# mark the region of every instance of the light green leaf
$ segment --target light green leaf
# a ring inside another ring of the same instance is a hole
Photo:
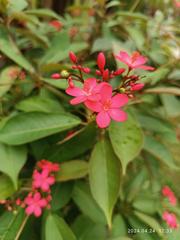
[[[167,94],[161,94],[160,97],[165,109],[165,111],[168,117],[172,117],[172,118],[180,116],[180,101],[175,96]],[[180,95],[180,89],[177,89],[179,92]]]
[[[10,177],[15,187],[16,190],[18,186],[18,175],[21,169],[25,163],[26,161],[27,155],[27,151],[25,147],[23,146],[21,146],[15,147],[2,144],[0,144],[0,171],[1,171],[6,174]]]
[[[94,198],[103,211],[106,217],[108,225],[111,226],[111,222],[112,212],[118,196],[120,185],[120,165],[118,160],[114,153],[112,148],[110,142],[106,140],[103,140],[96,144],[92,153],[90,161],[89,172],[90,185],[92,194]]]
[[[62,106],[61,106],[59,102],[54,99],[45,97],[37,96],[32,96],[34,97],[30,97],[23,100],[16,105],[16,109],[26,112],[35,112],[33,111],[49,113],[54,112],[52,113],[59,112],[64,112],[64,110]]]
[[[93,198],[90,192],[89,186],[86,184],[82,182],[77,182],[75,185],[72,197],[74,201],[84,215],[89,217],[92,221],[96,223],[100,223],[104,225],[106,224],[106,220],[104,215],[102,211],[99,207],[96,202]]]
[[[19,67],[13,66],[9,66],[11,67],[4,68],[2,72],[1,71],[0,80],[0,97],[2,97],[5,93],[9,91],[9,90],[13,84],[15,80],[19,74],[21,70]]]
[[[123,174],[125,174],[128,163],[138,156],[143,146],[143,134],[141,129],[139,126],[138,122],[134,118],[133,116],[129,114],[128,116],[128,120],[122,123],[116,122],[112,122],[110,126],[109,131],[110,138],[113,148],[121,163],[123,171]]]
[[[61,163],[60,171],[59,172],[56,176],[56,180],[59,181],[67,181],[75,179],[77,179],[85,177],[88,173],[88,162],[80,160],[72,160],[67,162]]]
[[[39,112],[30,112],[32,113],[27,113],[19,114],[9,119],[0,131],[0,141],[11,145],[18,145],[34,141],[35,140],[60,132],[71,128],[78,125],[81,121],[76,117],[72,115],[66,114],[41,113]]]
[[[62,18],[57,14],[53,11],[49,9],[45,8],[44,9],[42,8],[40,9],[33,9],[24,11],[26,14],[35,15],[39,17],[46,17],[50,18],[48,17],[54,18],[58,20],[63,21],[63,18]]]
[[[15,191],[14,185],[13,184],[11,180],[8,176],[4,175],[1,175],[0,178],[0,199],[3,200],[11,196]]]
[[[11,38],[7,30],[4,26],[1,25],[0,28],[0,51],[3,53],[12,60],[19,65],[25,69],[30,72],[34,72],[34,68],[33,67],[26,59],[21,53],[17,46],[16,46],[14,41]]]
[[[8,12],[11,14],[13,12],[18,12],[18,11],[20,12],[28,6],[28,4],[26,0],[19,0],[13,1],[15,0],[9,0],[8,8]]]
[[[27,219],[27,218],[24,212],[24,209],[20,208],[17,213],[9,212],[5,212],[0,218],[0,239],[3,240],[18,240],[19,238],[19,230],[24,227],[24,223]]]
[[[69,227],[62,218],[61,218],[57,215],[53,214],[49,214],[51,215],[48,215],[45,223],[45,240],[76,240],[76,238],[75,236]]]
[[[153,229],[155,229],[157,233],[159,236],[163,236],[164,235],[161,230],[162,228],[160,224],[152,217],[140,212],[136,211],[134,211],[134,213],[140,220],[148,225]]]
[[[179,169],[175,164],[174,160],[171,153],[165,145],[164,145],[160,142],[154,138],[150,136],[146,136],[145,140],[144,149],[158,159],[169,167],[175,170],[177,170]]]
[[[123,219],[122,215],[118,214],[116,215],[115,215],[113,219],[112,226],[111,234],[113,238],[113,239],[117,237],[124,236],[127,234],[127,228],[124,218]]]

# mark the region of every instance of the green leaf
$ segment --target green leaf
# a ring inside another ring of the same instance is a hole
[[[142,221],[148,225],[153,229],[155,229],[158,235],[160,236],[164,236],[164,235],[161,230],[162,228],[160,224],[152,217],[140,212],[136,211],[134,211],[134,214]]]
[[[126,30],[129,34],[131,38],[136,45],[139,50],[143,50],[143,49],[145,42],[145,38],[142,31],[134,26],[126,26]]]
[[[44,9],[42,8],[40,9],[33,9],[24,11],[26,14],[35,15],[39,17],[46,17],[50,18],[48,17],[54,18],[61,21],[64,19],[62,18],[57,14],[53,11],[49,9],[45,8]]]
[[[146,136],[145,140],[144,149],[158,159],[163,163],[167,165],[169,167],[175,170],[176,170],[180,169],[175,165],[175,163],[170,151],[167,148],[167,147],[160,142],[154,138],[150,136]]]
[[[121,216],[123,215],[118,214],[116,215],[115,215],[113,219],[112,226],[111,234],[113,238],[113,239],[117,237],[124,236],[127,234],[127,227],[123,217]]]
[[[0,131],[0,141],[11,145],[17,145],[26,143],[31,142],[38,139],[66,130],[78,125],[81,121],[76,117],[72,115],[65,114],[41,113],[37,112],[33,112],[31,113],[27,113],[19,114],[9,119]]]
[[[54,99],[45,97],[37,96],[32,96],[34,97],[30,97],[23,100],[16,105],[16,109],[26,112],[35,112],[33,111],[49,113],[52,112],[63,112],[64,110],[60,104],[59,102]]]
[[[11,14],[13,12],[18,12],[18,11],[20,12],[28,6],[28,4],[26,0],[19,0],[13,1],[15,0],[9,0],[8,8],[8,12]]]
[[[58,215],[53,214],[49,214],[47,218],[45,224],[45,240],[76,240],[76,238],[75,236],[69,227],[62,218],[58,217]]]
[[[67,162],[61,163],[60,171],[59,172],[56,176],[56,180],[59,181],[67,181],[75,179],[77,179],[85,177],[88,173],[88,163],[86,161],[78,160],[72,160]]]
[[[64,31],[61,32],[58,33],[57,32],[52,41],[51,46],[52,47],[48,48],[45,54],[40,61],[40,65],[44,64],[55,63],[63,60],[67,58],[68,58],[69,52],[70,51],[72,51],[76,53],[86,48],[87,47],[87,43],[83,42],[78,43],[74,43],[70,44],[68,33]]]
[[[8,176],[4,175],[1,175],[0,178],[0,199],[3,200],[11,196],[15,191],[14,186],[11,180]]]
[[[92,153],[90,161],[89,170],[89,176],[91,191],[94,198],[103,211],[106,217],[108,225],[111,226],[111,222],[112,212],[118,196],[120,185],[120,165],[118,160],[114,153],[112,148],[110,142],[106,140],[103,140],[96,144]]]
[[[145,213],[149,214],[153,214],[157,212],[158,208],[158,203],[156,198],[150,197],[149,198],[142,195],[140,195],[139,198],[135,199],[133,202],[133,207],[138,210]]]
[[[145,82],[150,83],[151,81],[151,84],[155,84],[164,79],[165,79],[165,78],[168,74],[170,71],[170,69],[168,68],[163,67],[161,68],[160,68],[152,72],[148,72],[147,71],[146,76],[144,80]]]
[[[13,40],[10,36],[7,30],[4,26],[1,25],[0,28],[0,51],[3,53],[12,60],[19,65],[25,69],[29,72],[34,72],[34,68],[33,67],[25,58],[21,53],[20,51]]]
[[[27,219],[27,218],[24,212],[24,211],[25,210],[20,208],[17,213],[9,212],[5,212],[0,218],[0,239],[3,240],[18,240],[19,238],[19,230],[24,227],[24,223]]]
[[[104,240],[106,239],[107,231],[106,226],[102,224],[96,222],[96,223],[90,220],[87,216],[81,215],[79,215],[73,224],[72,228],[79,240]]]
[[[25,147],[23,146],[21,146],[15,147],[2,144],[0,144],[0,171],[1,171],[6,174],[10,177],[16,189],[18,188],[18,175],[21,169],[25,163],[26,161],[27,155],[27,151]]]
[[[74,184],[71,182],[64,182],[62,183],[57,183],[53,186],[52,187],[52,196],[51,207],[52,211],[56,211],[63,207],[70,201],[72,194]]]
[[[9,66],[11,67],[4,68],[1,73],[0,78],[0,97],[2,97],[5,93],[9,91],[9,90],[13,84],[17,77],[20,72],[20,68],[15,66]]]
[[[116,154],[120,160],[122,166],[123,172],[123,174],[125,174],[128,163],[138,156],[143,146],[143,134],[141,129],[139,126],[138,122],[129,113],[127,121],[122,123],[114,122],[111,123],[109,130],[110,139],[114,150]]]
[[[104,225],[106,224],[106,220],[104,215],[102,211],[99,207],[96,202],[93,198],[90,192],[89,186],[86,184],[82,182],[77,182],[75,185],[72,196],[74,201],[84,215],[89,217],[92,221],[96,223],[100,223]]]
[[[167,94],[161,94],[160,97],[165,109],[165,111],[168,117],[172,117],[172,118],[180,116],[180,101],[174,96]]]

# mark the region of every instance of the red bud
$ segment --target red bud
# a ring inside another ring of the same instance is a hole
[[[61,75],[59,73],[55,73],[51,75],[51,78],[56,79],[60,79],[61,77]]]
[[[108,81],[110,76],[109,75],[109,70],[107,68],[104,72],[103,70],[103,79],[104,81]]]
[[[69,56],[70,60],[74,63],[77,63],[77,58],[75,54],[71,51],[69,52]]]
[[[105,62],[106,62],[104,54],[101,52],[98,54],[97,61],[98,68],[99,68],[101,72],[103,71],[105,66]]]

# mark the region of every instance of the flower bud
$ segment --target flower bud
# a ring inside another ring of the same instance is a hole
[[[56,79],[60,79],[61,77],[61,75],[59,73],[55,73],[51,75],[51,78]]]
[[[62,70],[60,74],[63,78],[68,78],[69,74],[70,73],[66,70]]]
[[[104,54],[101,52],[98,54],[97,61],[97,63],[98,67],[102,73],[103,69],[104,71],[105,64],[105,60],[106,62]]]
[[[71,51],[69,52],[69,56],[70,60],[74,63],[77,63],[77,58],[75,54]]]

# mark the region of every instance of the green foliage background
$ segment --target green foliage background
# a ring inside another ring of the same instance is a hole
[[[180,208],[171,206],[161,197],[161,187],[168,184],[179,199],[180,165],[180,95],[179,82],[180,78],[179,61],[180,57],[179,22],[178,15],[180,10],[173,1],[154,0],[150,1],[144,0],[125,1],[111,0],[83,1],[79,0],[69,1],[60,1],[14,0],[0,0],[0,50],[1,54],[0,63],[1,68],[0,81],[0,199],[8,199],[14,200],[29,184],[34,166],[37,160],[45,159],[60,163],[61,169],[57,176],[57,182],[52,190],[52,209],[45,212],[40,220],[33,217],[27,219],[22,209],[10,212],[0,206],[0,240],[76,240],[146,240],[157,240],[161,239],[174,240],[180,239],[180,233],[179,229],[167,234],[168,228],[162,219],[162,214],[165,208],[175,213],[179,222],[180,216]],[[112,55],[123,49],[128,52],[139,51],[148,57],[151,64],[157,69],[153,72],[145,73],[143,81],[146,85],[145,89],[127,106],[129,116],[128,121],[122,124],[112,123],[108,130],[102,135],[94,123],[85,124],[85,109],[81,106],[73,107],[68,104],[69,98],[64,92],[67,86],[66,80],[54,80],[50,78],[51,74],[71,67],[68,58],[69,51],[74,51],[85,65],[93,69],[97,68],[95,61],[98,51],[105,51],[109,67],[122,67],[121,63],[116,63]],[[52,20],[59,20],[63,26],[59,32],[48,24]],[[78,132],[71,138],[65,138],[71,129]],[[24,80],[19,77],[22,70],[27,74]],[[145,233],[141,233],[137,230],[144,229]],[[131,233],[131,229],[136,229],[136,233]]]

